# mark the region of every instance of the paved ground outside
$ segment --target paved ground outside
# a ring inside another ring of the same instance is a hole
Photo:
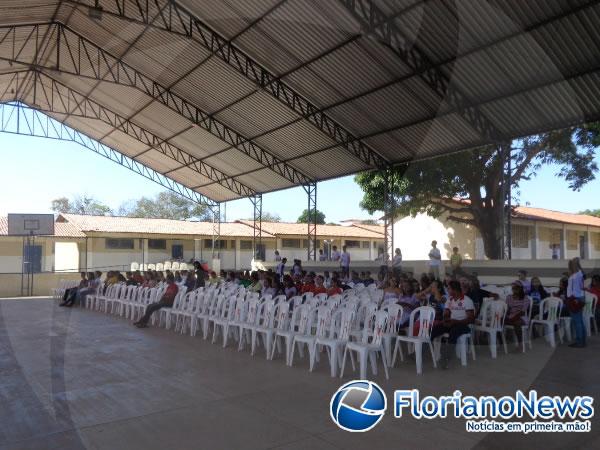
[[[455,418],[430,420],[394,419],[390,411],[372,431],[362,434],[343,432],[331,422],[328,409],[331,396],[343,382],[354,378],[349,370],[344,380],[330,378],[325,359],[314,373],[309,373],[307,360],[298,360],[293,368],[286,367],[282,360],[265,361],[263,349],[255,356],[203,340],[156,328],[138,330],[125,320],[86,310],[60,308],[49,299],[0,299],[0,449],[289,449],[463,449],[555,449],[600,448],[600,423],[593,418],[591,433],[534,433],[528,434],[466,433],[464,420]],[[416,376],[414,362],[407,361],[392,370],[389,382],[381,375],[371,378],[382,386],[390,401],[394,389],[420,389],[422,394],[450,394],[457,388],[470,395],[514,395],[516,389],[536,388],[541,394],[560,395],[586,394],[600,399],[600,337],[594,336],[586,349],[571,349],[563,345],[552,351],[542,339],[534,340],[534,350],[523,355],[512,348],[509,356],[501,352],[497,360],[492,360],[486,347],[477,347],[477,360],[464,369],[455,361],[448,371],[434,370],[427,358],[423,376]]]

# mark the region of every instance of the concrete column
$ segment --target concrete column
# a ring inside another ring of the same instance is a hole
[[[585,251],[584,256],[585,254],[585,259],[591,259],[592,257],[592,244],[591,233],[589,229],[589,227],[585,232]]]
[[[539,259],[540,255],[539,244],[539,234],[538,223],[534,221],[533,232],[532,237],[530,241],[531,251],[531,256],[533,260]]]
[[[201,258],[201,250],[202,240],[200,239],[194,239],[194,259],[196,260]]]
[[[144,238],[143,240],[142,238],[142,246],[143,246],[142,250],[143,258],[142,264],[148,264],[149,262],[149,242],[148,238]]]
[[[235,270],[239,270],[241,267],[241,259],[240,255],[241,249],[241,243],[239,238],[235,240],[234,257],[234,266]]]
[[[276,250],[279,250],[281,255],[282,240],[280,238],[276,238],[276,240],[275,244]],[[267,259],[266,257],[265,259]]]
[[[370,240],[369,243],[369,259],[370,261],[374,260],[373,253],[373,240]]]
[[[567,259],[566,255],[567,245],[567,238],[566,225],[564,224],[563,223],[561,232],[560,253],[560,258],[564,260],[565,259]]]

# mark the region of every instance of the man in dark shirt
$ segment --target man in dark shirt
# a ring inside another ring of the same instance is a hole
[[[146,328],[148,323],[153,313],[165,307],[172,307],[179,288],[178,287],[174,280],[174,275],[169,272],[166,278],[167,282],[167,287],[161,298],[159,302],[153,303],[147,306],[144,316],[139,320],[133,324],[139,328]]]

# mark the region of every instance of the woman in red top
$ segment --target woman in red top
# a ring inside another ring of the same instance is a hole
[[[332,280],[332,285],[327,291],[328,296],[339,295],[343,294],[343,289],[341,288],[341,284],[340,279],[336,278]]]

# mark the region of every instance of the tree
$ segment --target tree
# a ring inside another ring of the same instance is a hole
[[[178,220],[186,220],[190,219],[201,220],[212,220],[212,216],[208,207],[191,201],[171,191],[160,192],[155,198],[142,197],[136,200],[132,200],[121,205],[119,209],[119,215],[131,217],[152,218],[158,218]]]
[[[587,209],[579,213],[580,214],[590,215],[593,216],[600,217],[600,209],[590,210],[591,209]]]
[[[52,200],[51,208],[54,212],[61,213],[83,214],[88,215],[110,215],[113,213],[111,208],[94,198],[84,195],[78,195],[71,200],[66,197],[62,197]]]
[[[281,222],[281,218],[278,214],[274,213],[267,212],[263,212],[261,217],[261,221],[266,222]],[[255,219],[252,217],[248,219],[245,220],[253,221]]]
[[[503,258],[502,235],[506,212],[504,181],[509,181],[516,201],[519,194],[518,189],[521,181],[531,179],[542,166],[552,164],[559,166],[556,176],[565,180],[573,191],[577,191],[588,182],[594,179],[598,168],[594,160],[595,149],[600,143],[600,124],[590,124],[532,136],[518,140],[462,153],[440,157],[390,169],[388,173],[391,178],[393,187],[392,191],[396,214],[413,216],[419,213],[426,213],[435,217],[447,212],[449,220],[475,226],[482,236],[486,256],[492,259]],[[384,178],[382,172],[370,172],[357,175],[355,180],[365,192],[360,206],[370,213],[384,210]],[[458,203],[447,200],[457,197],[468,201]],[[510,177],[506,169],[509,158],[511,163]]]
[[[302,213],[297,220],[297,223],[308,223],[309,221],[309,213],[308,209],[305,209]],[[317,209],[316,214],[317,218],[316,219],[316,223],[319,224],[325,224],[325,214]]]

